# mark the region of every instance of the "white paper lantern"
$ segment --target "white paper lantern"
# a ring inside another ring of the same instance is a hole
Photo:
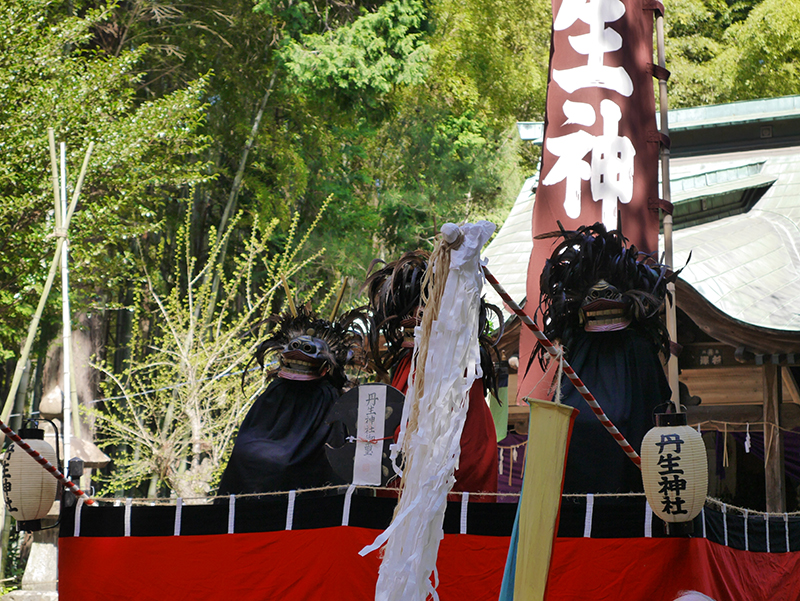
[[[25,523],[39,520],[46,517],[56,498],[58,481],[21,448],[15,444],[11,444],[2,459],[3,479],[3,494],[7,510],[17,521],[20,529],[39,529],[36,525],[30,524],[26,527]],[[28,445],[52,464],[56,466],[56,452],[50,444],[44,441],[44,431],[36,429],[22,429],[19,433]]]
[[[644,488],[647,499],[654,513],[667,523],[690,522],[699,514],[703,507],[708,492],[708,464],[705,445],[699,432],[686,425],[686,413],[656,414],[656,426],[643,437],[641,452],[641,465]]]

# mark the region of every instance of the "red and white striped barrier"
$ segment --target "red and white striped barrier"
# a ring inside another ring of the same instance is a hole
[[[485,265],[483,270],[487,280],[508,306],[535,335],[552,357],[561,362],[564,371],[581,395],[586,401],[599,420],[635,465],[641,467],[641,460],[638,454],[614,425],[607,417],[597,401],[560,352],[554,346],[531,318],[513,300]]]
[[[54,466],[46,459],[29,445],[0,419],[0,430],[22,449],[28,454],[48,472],[74,494],[79,498],[82,498],[86,504],[93,505],[95,501],[68,479]]]

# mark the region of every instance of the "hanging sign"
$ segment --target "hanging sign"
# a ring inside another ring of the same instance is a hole
[[[384,416],[386,412],[386,387],[381,385],[360,385],[359,390],[356,447],[353,472],[353,484],[372,485],[381,486],[381,472],[384,432]]]

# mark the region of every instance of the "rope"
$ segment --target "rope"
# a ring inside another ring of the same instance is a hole
[[[597,401],[566,360],[562,356],[561,361],[563,370],[581,395],[590,407],[597,418],[635,465],[641,467],[641,460],[638,454],[608,418]],[[530,317],[519,307],[491,273],[486,266],[482,266],[486,278],[503,300],[521,320],[534,334],[550,355],[554,359],[559,359],[559,353],[557,349]]]
[[[717,420],[705,420],[696,424],[697,427],[715,424],[725,428],[728,426],[745,426],[746,428],[750,425],[757,426],[761,426],[763,431],[768,426],[774,430],[778,430],[786,433],[795,434],[800,433],[794,429],[779,426],[770,422],[760,421],[752,422],[736,422]]]
[[[711,497],[707,497],[705,503],[706,505],[719,508],[725,512],[731,512],[740,514],[744,516],[746,514],[751,515],[764,516],[781,517],[785,515],[791,517],[800,517],[800,511],[791,512],[769,513],[737,506],[726,503],[718,499]]]
[[[397,494],[398,489],[394,487],[380,487],[365,485],[328,485],[328,486],[300,489],[293,491],[279,491],[262,493],[252,493],[235,495],[237,499],[288,495],[293,492],[297,495],[309,493],[336,491],[344,495],[352,486],[352,490],[385,491]],[[769,516],[784,518],[800,517],[800,511],[775,513],[768,513],[728,504],[714,497],[706,497],[705,506],[716,508],[722,510],[726,513],[736,513],[744,515],[746,511],[750,515]],[[177,499],[159,497],[155,498],[131,498],[132,505],[137,506],[167,505],[175,506]],[[182,504],[212,504],[217,499],[229,499],[228,495],[221,496],[182,498]],[[630,493],[591,493],[594,499],[605,498],[646,497],[645,493],[628,492]],[[91,499],[92,503],[98,505],[114,505],[128,500],[124,498],[110,498],[96,497]],[[505,492],[479,492],[480,496],[491,497],[519,497],[521,493]],[[584,493],[565,493],[560,496],[565,499],[574,499],[587,498],[588,494]]]
[[[29,455],[64,486],[77,497],[83,499],[87,505],[93,505],[95,501],[62,474],[62,473],[37,451],[33,449],[0,419],[0,430],[10,439]]]
[[[388,437],[366,439],[353,436],[348,436],[345,440],[350,443],[356,443],[358,442],[372,444],[376,444],[381,441],[392,440],[395,436],[386,436]]]

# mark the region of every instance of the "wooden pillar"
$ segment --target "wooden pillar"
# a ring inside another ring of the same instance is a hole
[[[770,513],[785,513],[785,495],[783,437],[780,428],[780,386],[779,367],[772,363],[768,363],[763,366],[764,429],[765,463],[766,511]]]

